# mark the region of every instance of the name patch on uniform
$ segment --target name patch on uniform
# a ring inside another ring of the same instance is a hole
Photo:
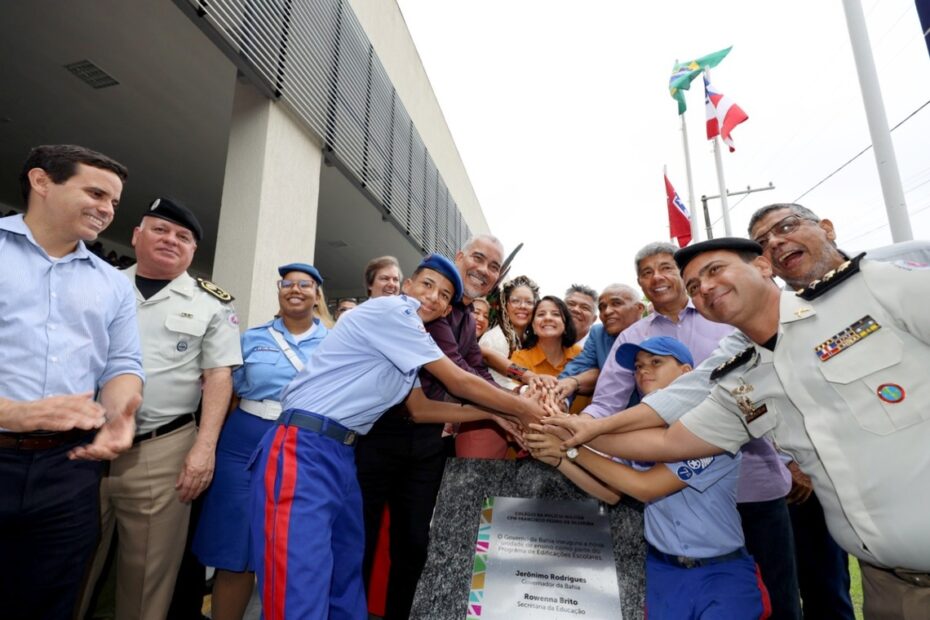
[[[899,403],[905,399],[905,391],[901,385],[889,383],[881,384],[877,389],[877,396],[883,401],[892,404]]]
[[[823,363],[880,329],[881,327],[871,316],[866,315],[842,331],[815,347],[814,351]]]

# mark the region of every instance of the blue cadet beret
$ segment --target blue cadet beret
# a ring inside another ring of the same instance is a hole
[[[684,247],[675,252],[674,259],[681,272],[696,256],[706,252],[718,250],[730,250],[738,252],[751,252],[759,255],[763,254],[762,247],[754,241],[748,239],[735,237],[724,237],[722,238],[712,239]]]
[[[463,283],[457,267],[449,258],[437,253],[433,253],[423,258],[416,270],[424,268],[430,269],[439,273],[445,277],[452,283],[454,290],[453,302],[459,302],[463,294]]]
[[[304,273],[312,277],[317,282],[318,286],[323,284],[323,278],[317,269],[312,265],[305,263],[295,263],[297,262],[283,265],[278,268],[278,272],[281,277],[284,277],[287,273],[296,271]]]
[[[169,221],[189,229],[193,234],[196,240],[199,241],[203,238],[203,228],[192,211],[183,205],[179,203],[166,198],[157,198],[152,202],[147,211],[143,213],[143,217],[155,217]]]
[[[620,366],[635,372],[635,363],[637,354],[641,351],[646,351],[655,355],[671,355],[680,363],[694,366],[693,358],[687,346],[677,339],[666,336],[660,336],[647,339],[638,344],[628,343],[621,344],[616,353],[616,361]]]

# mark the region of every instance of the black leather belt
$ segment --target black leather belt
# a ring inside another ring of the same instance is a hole
[[[4,432],[0,433],[0,448],[30,451],[46,450],[63,446],[69,444],[75,444],[94,433],[93,431],[74,429],[69,431],[44,433],[10,433]]]
[[[744,546],[729,553],[717,556],[704,558],[693,558],[685,556],[679,556],[663,553],[650,544],[648,547],[648,553],[657,559],[672,565],[688,569],[722,563],[731,560],[749,556]]]
[[[184,414],[165,424],[151,431],[136,435],[133,440],[133,447],[142,442],[168,433],[178,429],[195,420],[194,414]]]
[[[277,421],[278,425],[291,425],[312,431],[335,440],[347,446],[353,446],[356,442],[358,437],[357,433],[322,415],[297,409],[288,409],[282,413]]]

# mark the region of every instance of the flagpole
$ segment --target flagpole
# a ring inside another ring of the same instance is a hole
[[[724,176],[720,145],[720,141],[719,136],[715,136],[713,141],[714,143],[714,152],[717,176],[718,186],[720,193],[720,200],[723,212],[723,219],[725,236],[729,237],[732,236],[726,186]]]
[[[683,145],[686,170],[691,225],[692,237],[692,241],[696,243],[701,240],[700,233],[700,223],[694,201],[694,196],[688,137],[685,114],[680,114]]]
[[[863,9],[859,0],[842,0],[861,90],[888,219],[893,242],[900,242],[913,239],[906,203],[884,106],[868,36]]]
[[[719,127],[718,135],[714,137],[713,141],[714,145],[714,154],[718,185],[722,210],[725,236],[730,237],[732,234],[729,214],[728,199],[723,167],[720,145],[719,131],[723,130],[723,126]],[[704,73],[706,81],[710,82],[710,69],[705,69]],[[707,88],[705,83],[705,98],[707,95]]]

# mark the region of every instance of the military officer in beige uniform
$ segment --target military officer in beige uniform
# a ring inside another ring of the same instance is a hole
[[[844,549],[860,558],[863,568],[866,618],[930,619],[930,529],[927,525],[930,488],[930,340],[930,271],[905,265],[870,262],[857,257],[799,292],[781,292],[771,279],[771,264],[756,243],[743,239],[717,239],[683,249],[675,256],[695,305],[707,318],[737,326],[754,344],[713,371],[711,397],[668,428],[629,432],[614,447],[618,456],[665,461],[709,456],[723,451],[734,452],[751,438],[771,434],[780,448],[791,455],[812,480],[833,537]]]
[[[232,394],[231,370],[242,363],[237,315],[230,295],[212,283],[186,273],[203,230],[191,211],[182,205],[163,198],[155,201],[134,231],[132,241],[139,262],[124,272],[135,284],[144,366],[148,378],[137,418],[137,433],[133,448],[113,462],[100,490],[103,532],[88,590],[92,589],[106,555],[115,525],[118,529],[116,617],[121,619],[148,618],[162,620],[167,615],[184,547],[190,512],[190,502],[204,491],[212,479],[216,444]],[[194,414],[202,400],[200,427],[195,426]]]

